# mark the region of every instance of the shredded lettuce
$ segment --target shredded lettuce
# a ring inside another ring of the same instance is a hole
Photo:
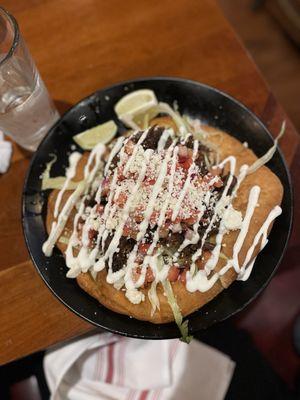
[[[64,244],[68,244],[69,242],[69,238],[68,238],[64,236],[60,236],[59,240],[58,241]]]
[[[157,110],[157,105],[153,105],[155,106],[151,106],[151,108],[133,117],[133,122],[135,126],[135,127],[131,126],[132,129],[136,130],[136,125],[137,126],[141,129],[145,129],[144,130],[148,128],[151,120],[155,118],[159,113],[159,110]]]
[[[221,252],[220,251],[219,258],[224,260],[227,261],[228,261],[228,257],[223,253]]]
[[[194,139],[201,141],[205,140],[206,139],[208,134],[205,130],[201,128],[201,123],[199,119],[194,119],[187,115],[183,115],[182,118],[189,132],[191,132],[193,135]]]
[[[207,169],[208,168],[212,167],[211,166],[211,164],[209,158],[206,153],[204,153],[204,158]]]
[[[147,112],[144,116],[143,127],[143,129],[147,129],[147,128],[149,125],[149,115]]]
[[[179,130],[179,133],[183,135],[183,136],[187,135],[188,131],[185,122],[179,113],[174,111],[169,105],[169,104],[163,102],[159,102],[157,106],[156,107],[159,112],[168,114],[173,120],[177,126]]]
[[[66,177],[60,176],[59,177],[47,178],[45,179],[44,177],[42,180],[42,190],[53,189],[61,189],[63,186],[66,180]],[[67,190],[72,190],[76,189],[76,188],[80,182],[76,182],[70,181],[67,187]]]
[[[274,141],[274,142],[273,146],[261,157],[256,160],[249,168],[247,172],[247,176],[248,175],[254,172],[269,161],[270,161],[276,151],[279,139],[284,135],[286,126],[286,121],[283,121],[280,132]]]
[[[119,290],[123,287],[125,282],[123,277],[122,277],[117,281],[113,284],[113,285],[115,289]]]
[[[179,307],[173,292],[171,283],[167,280],[166,280],[162,282],[162,284],[169,304],[172,310],[174,317],[176,323],[180,331],[182,336],[180,340],[186,343],[190,343],[193,337],[194,336],[188,335],[188,320],[184,321]]]
[[[98,272],[93,270],[93,269],[89,271],[90,275],[94,281],[96,280]]]
[[[57,161],[57,157],[55,154],[51,154],[52,158],[52,160],[47,163],[44,172],[43,172],[41,177],[42,181],[41,190],[54,189],[61,189],[63,186],[67,178],[63,176],[54,177],[50,177],[50,171],[53,164]],[[76,189],[76,188],[80,182],[76,182],[70,181],[68,185],[67,190],[72,190]]]
[[[50,177],[50,171],[52,166],[57,160],[57,156],[54,154],[50,154],[50,155],[52,158],[46,165],[45,169],[41,176],[42,179],[49,179]]]
[[[157,287],[157,282],[155,281],[153,281],[149,290],[148,291],[148,297],[151,304],[152,306],[151,315],[152,317],[156,310],[156,309],[160,310],[160,307],[159,298],[158,298],[156,289]]]

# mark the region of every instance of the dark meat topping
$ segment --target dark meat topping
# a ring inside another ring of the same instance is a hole
[[[144,141],[142,143],[143,148],[146,149],[153,149],[153,150],[157,149],[159,141],[163,132],[164,132],[165,128],[160,126],[155,125],[151,127],[150,127],[146,137]],[[137,134],[132,137],[132,139],[136,144],[140,138],[142,134],[142,132],[138,132]],[[166,140],[165,148],[169,147],[172,143],[172,139],[169,137],[167,141]]]
[[[136,242],[134,239],[128,238],[123,236],[120,238],[119,247],[119,251],[113,254],[112,271],[116,272],[126,266],[129,253],[131,252]],[[105,242],[104,249],[106,251],[113,237],[113,235],[112,235],[107,238]]]

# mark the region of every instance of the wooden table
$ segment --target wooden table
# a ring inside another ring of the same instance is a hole
[[[285,114],[274,98],[255,65],[216,5],[213,0],[154,0],[150,1],[118,0],[103,1],[87,0],[53,0],[43,1],[29,0],[22,2],[15,0],[3,0],[2,4],[17,18],[24,37],[49,90],[61,112],[94,90],[118,81],[136,77],[158,75],[187,77],[216,87],[227,92],[247,105],[264,120],[274,134],[278,132]],[[64,307],[48,290],[35,270],[29,258],[24,242],[21,225],[21,194],[24,177],[30,157],[15,146],[12,165],[8,173],[0,177],[0,363],[3,364],[54,344],[95,329]],[[292,161],[298,142],[298,135],[288,120],[287,130],[281,144],[288,163]]]

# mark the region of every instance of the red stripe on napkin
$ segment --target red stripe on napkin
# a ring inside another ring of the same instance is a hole
[[[149,393],[149,391],[147,390],[143,391],[142,391],[138,399],[139,400],[146,400],[147,397]]]
[[[108,383],[112,383],[113,376],[114,370],[114,359],[113,355],[114,351],[114,344],[116,343],[112,343],[108,345],[108,365],[106,377],[105,382]]]

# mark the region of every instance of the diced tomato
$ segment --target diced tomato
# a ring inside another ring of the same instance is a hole
[[[188,170],[193,163],[193,162],[192,158],[189,158],[187,159],[183,162],[180,163],[181,168],[185,169],[183,170]]]
[[[175,266],[171,266],[168,272],[168,276],[167,277],[170,282],[175,282],[178,278],[180,272],[179,268],[178,268]]]
[[[186,282],[186,276],[188,269],[186,268],[180,273],[179,277],[180,283],[181,281],[184,285]]]
[[[89,246],[90,248],[93,247],[94,242],[98,234],[98,232],[96,230],[92,229],[90,229],[88,233],[89,242]]]
[[[124,168],[123,167],[119,167],[118,170],[118,180],[120,181],[122,181],[127,178],[125,176],[123,173]]]
[[[210,258],[211,256],[211,252],[207,250],[204,250],[200,258],[197,259],[196,264],[199,270],[203,270],[205,266],[205,265]]]
[[[122,235],[128,237],[130,237],[134,239],[136,238],[138,230],[134,228],[131,222],[124,224]]]
[[[166,220],[172,221],[172,223],[175,224],[179,223],[183,220],[178,216],[177,216],[174,221],[172,220],[173,210],[167,210],[165,216]],[[165,224],[169,224],[170,226],[170,222],[166,222]]]
[[[152,178],[146,177],[145,178],[143,182],[143,185],[146,186],[153,186],[155,184],[156,180]]]
[[[132,269],[132,272],[131,273],[133,282],[136,283],[140,277],[141,273],[141,268],[139,267]]]
[[[178,148],[178,158],[180,163],[182,163],[186,161],[189,157],[188,147],[187,149],[187,147],[183,145],[179,145]]]
[[[157,211],[153,211],[150,217],[150,222],[154,224],[155,223],[157,223],[159,216],[160,213]]]
[[[88,233],[88,237],[90,241],[91,240],[95,239],[96,235],[97,237],[98,232],[96,230],[92,229],[90,229]]]
[[[171,220],[173,212],[173,210],[168,209],[165,214],[165,218]]]
[[[147,267],[145,278],[145,282],[148,283],[149,283],[153,282],[155,278],[152,270],[151,267]]]
[[[125,144],[124,149],[125,153],[129,155],[131,155],[133,152],[135,145],[133,141],[131,140],[130,140]]]
[[[105,206],[101,204],[98,204],[96,207],[96,212],[101,215],[102,214],[103,214]]]
[[[191,215],[190,217],[183,219],[184,222],[189,225],[194,225],[197,221],[197,215]]]
[[[144,216],[145,206],[139,205],[135,208],[135,211],[131,214],[133,219],[138,223],[142,222],[144,218]]]
[[[127,195],[124,193],[120,193],[118,196],[118,197],[114,202],[121,207],[125,207],[124,206],[127,200]]]
[[[146,255],[150,247],[150,244],[146,243],[140,243],[138,249],[138,250],[141,254]]]
[[[101,192],[101,193],[103,196],[107,196],[110,190],[110,182],[108,178],[105,178],[102,183]]]
[[[141,264],[143,262],[144,258],[144,257],[141,253],[137,253],[135,260],[136,263]]]
[[[142,222],[144,218],[144,216],[142,212],[135,212],[133,215],[134,220],[138,223]]]

